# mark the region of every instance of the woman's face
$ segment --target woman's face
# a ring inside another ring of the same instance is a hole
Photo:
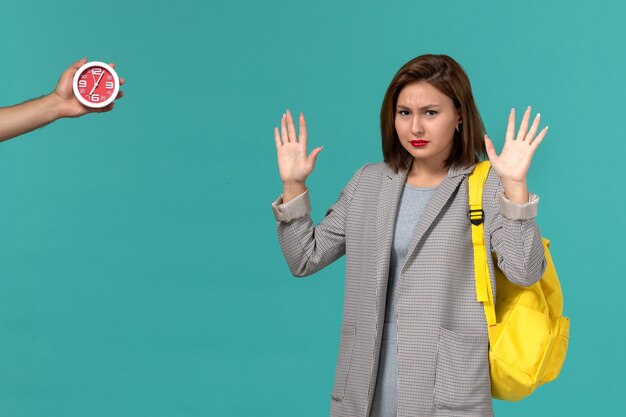
[[[424,81],[407,84],[400,92],[397,101],[395,117],[395,128],[402,145],[415,159],[438,163],[443,163],[449,156],[452,149],[454,132],[456,126],[461,120],[451,98],[442,93],[435,87]]]

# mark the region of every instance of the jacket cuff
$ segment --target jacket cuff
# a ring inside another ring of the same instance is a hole
[[[527,220],[536,217],[538,210],[539,196],[533,193],[529,193],[529,202],[522,204],[515,203],[506,198],[503,191],[500,195],[500,214],[504,217],[511,220]]]
[[[297,218],[309,215],[311,211],[308,187],[304,192],[287,203],[283,203],[283,193],[272,203],[272,207],[276,220],[280,222],[289,222]]]

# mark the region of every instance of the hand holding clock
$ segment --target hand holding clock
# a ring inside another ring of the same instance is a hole
[[[61,76],[53,92],[48,95],[13,106],[0,108],[0,141],[9,139],[39,128],[60,118],[69,117],[78,117],[90,113],[99,112],[107,112],[113,109],[115,100],[120,98],[125,94],[118,88],[125,83],[124,78],[118,78],[114,69],[116,64],[107,64],[95,62],[88,63],[84,57],[70,66]],[[85,94],[89,100],[79,97],[79,88],[75,93],[74,79],[95,69],[101,78],[94,85],[90,94]],[[104,80],[104,85],[100,85],[100,80]]]
[[[97,112],[107,112],[113,109],[114,105],[114,100],[123,97],[123,92],[119,91],[119,87],[125,83],[124,78],[119,78],[119,84],[117,87],[118,92],[108,100],[100,100],[100,95],[97,102],[91,101],[91,97],[97,89],[103,76],[117,77],[114,70],[116,68],[114,63],[108,64],[94,62],[87,63],[86,57],[75,63],[63,73],[54,92],[61,102],[61,117],[77,117],[88,113]],[[88,94],[79,92],[78,84],[82,81],[87,88],[87,75],[89,72],[94,78],[94,84]],[[100,75],[97,81],[95,81],[96,71],[100,71]],[[110,92],[116,89],[112,87],[106,90]]]

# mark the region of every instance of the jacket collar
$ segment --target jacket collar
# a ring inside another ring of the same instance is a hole
[[[385,163],[385,176],[391,180],[383,181],[378,203],[376,229],[377,240],[376,245],[380,249],[377,253],[377,269],[376,273],[377,285],[377,294],[384,294],[387,286],[391,248],[394,232],[394,223],[401,194],[409,169],[402,169],[396,173]],[[464,168],[450,168],[447,175],[440,184],[416,227],[405,261],[410,258],[412,254],[421,242],[424,235],[439,215],[446,204],[455,193],[465,176],[472,172],[474,165]],[[401,270],[405,269],[403,264]]]
[[[449,168],[447,176],[451,178],[461,175],[469,175],[474,168],[476,164],[474,164],[469,167],[451,167]],[[388,177],[393,180],[397,177],[401,177],[406,179],[408,173],[408,169],[400,169],[396,174],[390,166],[385,163],[385,172]]]

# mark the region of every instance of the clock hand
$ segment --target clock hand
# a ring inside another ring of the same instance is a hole
[[[91,96],[94,91],[97,87],[101,79],[104,74],[104,69],[102,73],[100,76],[94,85],[94,86],[89,94]]]

